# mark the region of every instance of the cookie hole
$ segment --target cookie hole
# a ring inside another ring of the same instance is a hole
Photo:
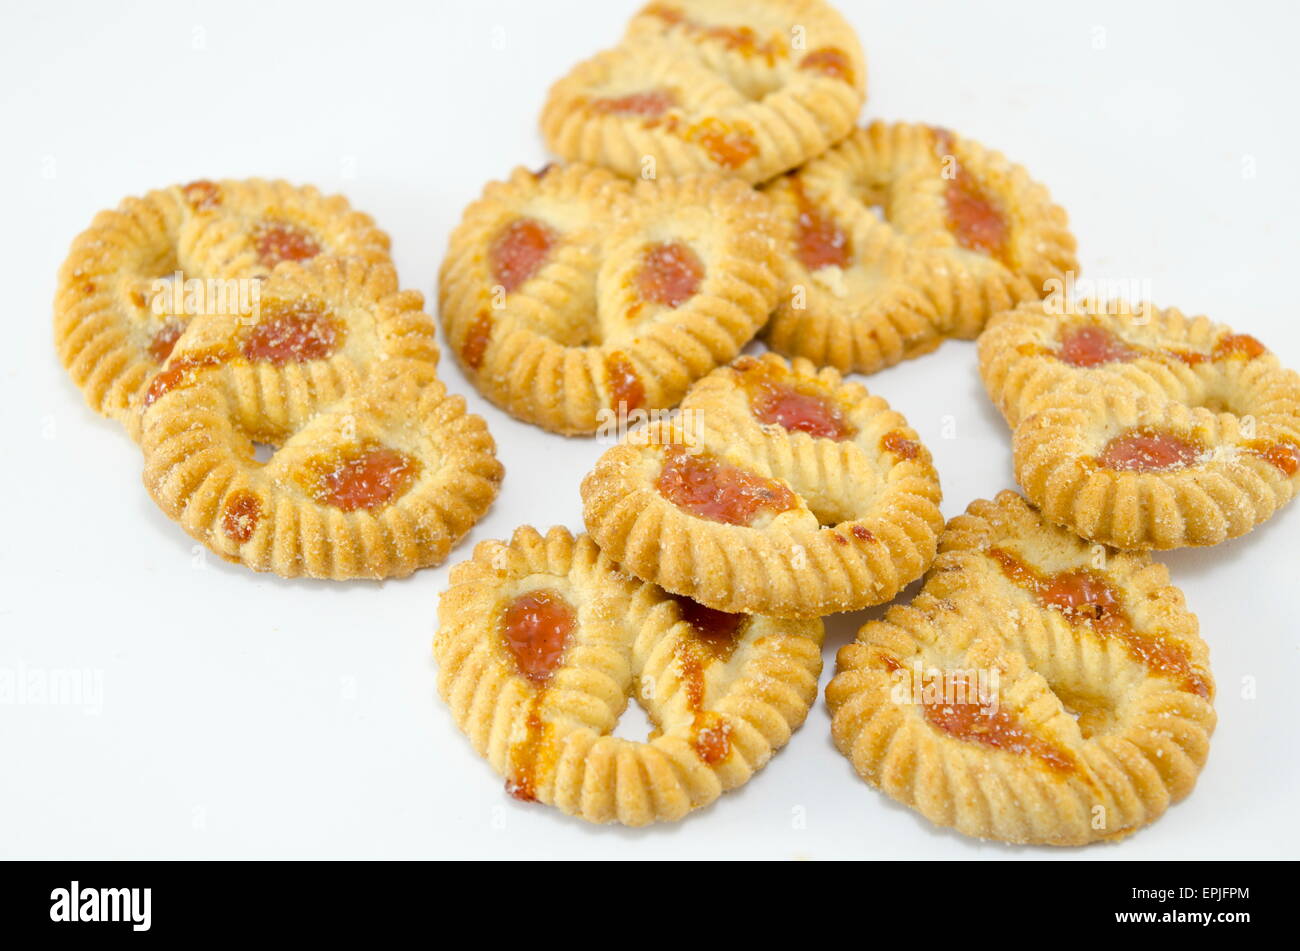
[[[627,705],[610,735],[633,742],[645,742],[657,729],[642,705],[641,701],[634,697]]]
[[[252,444],[254,461],[264,465],[271,460],[277,450],[276,447],[268,443],[254,441]]]
[[[836,500],[816,497],[812,495],[804,495],[805,501],[810,511],[817,520],[821,528],[833,527],[842,523],[852,521],[860,517],[860,513],[852,509]],[[799,491],[798,487],[794,488]]]
[[[890,221],[890,190],[887,183],[866,181],[857,181],[852,184],[850,189],[852,197],[860,203],[864,209],[874,215],[880,220],[886,222]]]
[[[1113,704],[1106,698],[1065,689],[1053,685],[1053,689],[1066,712],[1074,718],[1078,724],[1082,738],[1087,739],[1109,733],[1116,727],[1118,720]]]

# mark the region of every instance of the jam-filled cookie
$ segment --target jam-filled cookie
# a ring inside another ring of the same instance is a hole
[[[256,320],[208,312],[195,317],[141,398],[146,487],[162,509],[217,554],[260,571],[334,579],[396,577],[439,562],[491,504],[503,473],[485,424],[437,381],[433,326],[418,293],[399,291],[392,265],[322,256],[303,265],[282,264],[265,283]],[[258,444],[271,449],[266,460],[258,459]]]
[[[690,384],[737,354],[763,325],[777,296],[777,262],[770,203],[742,182],[708,176],[631,184],[590,166],[551,166],[537,174],[519,168],[507,182],[491,182],[452,235],[440,278],[440,310],[449,343],[466,374],[486,397],[520,419],[568,435],[594,433],[612,414],[674,407]]]
[[[353,210],[342,196],[323,196],[313,187],[295,187],[280,181],[249,180],[193,183],[153,191],[140,198],[127,198],[117,209],[101,212],[87,230],[77,237],[61,269],[54,308],[54,337],[60,359],[94,411],[117,419],[138,439],[140,401],[149,378],[159,369],[203,299],[221,298],[226,311],[248,315],[254,305],[254,284],[282,260],[304,261],[320,254],[359,256],[372,261],[387,261],[389,240],[367,215]]]
[[[589,533],[613,558],[634,574],[715,609],[790,617],[816,617],[885,602],[929,567],[942,523],[939,482],[929,453],[902,416],[859,384],[845,382],[834,371],[768,354],[761,358],[744,357],[706,377],[687,394],[677,421],[651,423],[606,452],[583,482],[584,517]]]
[[[816,696],[823,630],[820,620],[793,621],[715,612],[625,574],[589,537],[553,527],[545,536],[525,525],[508,542],[481,542],[470,559],[452,569],[451,586],[440,600],[434,649],[439,667],[439,689],[461,730],[506,782],[507,791],[520,800],[541,802],[594,823],[617,822],[632,826],[681,818],[749,780],[801,725]],[[645,709],[655,728],[641,743],[610,735],[630,696]]]
[[[1124,548],[1168,548],[1214,544],[1243,534],[1275,514],[1300,488],[1300,375],[1286,368],[1257,340],[1201,317],[1189,318],[1177,311],[1091,302],[1065,315],[1049,314],[1040,303],[999,316],[980,339],[981,372],[991,396],[1015,429],[1015,462],[1018,481],[1047,518],[1091,540]]]
[[[1051,282],[1077,269],[1074,238],[1068,230],[1066,214],[1020,166],[968,139],[929,126],[878,121],[856,131],[835,148],[766,188],[783,220],[787,287],[764,334],[772,349],[844,371],[872,372],[934,349],[945,337],[974,338],[994,312],[1047,295]]]
[[[752,183],[761,182],[806,162],[846,136],[854,127],[865,96],[865,61],[853,29],[823,0],[674,0],[650,3],[633,18],[621,43],[578,65],[552,87],[540,121],[549,148],[567,160],[601,165],[627,177],[677,176],[700,172],[734,175]]]
[[[1190,792],[1205,761],[1216,720],[1208,652],[1181,592],[1170,584],[1166,569],[1144,554],[1109,551],[1048,524],[1017,494],[1003,491],[994,502],[978,501],[948,524],[922,591],[910,605],[892,607],[883,620],[868,623],[839,654],[836,674],[827,689],[835,743],[867,782],[941,826],[974,836],[1018,843],[1066,846],[1121,839],[1153,821]]]

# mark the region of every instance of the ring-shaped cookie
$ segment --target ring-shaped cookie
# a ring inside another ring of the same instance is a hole
[[[851,132],[865,97],[865,61],[853,29],[823,0],[677,0],[650,3],[632,20],[622,43],[578,65],[551,88],[541,119],[542,132],[552,151],[568,160],[601,165],[629,178],[710,172],[737,176],[751,183],[767,180],[819,154]]]
[[[392,265],[322,256],[303,265],[281,264],[265,284],[258,321],[218,314],[199,314],[180,338],[168,362],[147,386],[142,417],[146,488],[163,510],[218,555],[260,571],[333,579],[398,577],[439,562],[491,504],[503,473],[486,425],[436,379],[432,320],[422,311],[420,294],[399,291]],[[258,443],[273,449],[265,460],[258,459]]]
[[[205,295],[234,297],[235,308],[250,305],[253,295],[248,282],[265,276],[279,260],[304,260],[320,253],[355,255],[378,261],[387,260],[388,239],[365,214],[353,211],[342,196],[322,196],[316,189],[260,180],[193,183],[152,191],[141,198],[126,198],[117,209],[101,212],[87,230],[76,238],[60,272],[54,308],[54,337],[60,359],[93,410],[122,422],[134,439],[138,438],[140,402],[146,383],[162,364],[193,315],[195,292],[185,286],[193,280],[202,281]],[[211,281],[231,282],[217,290],[209,290]]]
[[[934,349],[945,337],[974,338],[992,314],[1047,294],[1050,282],[1078,269],[1065,213],[1022,167],[968,139],[929,126],[878,121],[857,130],[838,146],[764,189],[776,205],[783,224],[787,287],[764,334],[772,349],[844,371],[872,372]]]
[[[933,822],[972,836],[1009,842],[1069,846],[1123,838],[1161,816],[1170,804],[1189,794],[1206,759],[1216,720],[1207,651],[1196,622],[1164,567],[1143,554],[1108,551],[1047,523],[1014,492],[1002,492],[994,502],[979,500],[948,524],[922,591],[910,605],[891,607],[884,619],[865,624],[854,643],[840,650],[836,674],[827,688],[834,741],[864,780]]]
[[[1244,534],[1273,515],[1300,489],[1300,375],[1285,368],[1256,339],[1200,317],[1188,318],[1176,310],[1083,303],[1067,315],[1048,314],[1042,305],[1027,306],[998,317],[980,339],[981,372],[992,398],[1013,426],[1017,480],[1046,517],[1089,539],[1122,548],[1157,549],[1211,545]]]
[[[859,384],[844,382],[835,371],[770,355],[743,358],[705,378],[689,392],[674,423],[657,422],[633,432],[603,455],[582,483],[585,525],[601,547],[632,573],[718,610],[788,617],[816,617],[885,602],[929,567],[942,524],[939,482],[928,452],[903,417]]]
[[[615,414],[674,407],[690,384],[735,356],[765,322],[776,295],[777,273],[770,208],[764,198],[739,181],[706,176],[632,184],[589,166],[552,166],[536,174],[518,168],[508,181],[490,183],[453,233],[440,275],[440,312],[451,348],[470,379],[487,398],[518,418],[566,435],[593,433]]]
[[[632,826],[678,819],[747,781],[798,729],[816,697],[823,629],[819,620],[795,621],[722,614],[668,594],[625,573],[586,536],[553,527],[545,536],[525,525],[508,542],[481,542],[471,559],[452,568],[451,585],[441,598],[434,648],[439,667],[439,689],[462,732],[505,780],[508,792],[521,800],[542,802],[594,823],[617,822]],[[655,727],[643,743],[610,735],[630,696],[642,705]]]

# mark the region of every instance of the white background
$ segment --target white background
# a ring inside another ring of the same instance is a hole
[[[0,703],[0,855],[23,857],[1023,857],[1102,858],[1297,856],[1297,608],[1299,505],[1233,544],[1163,556],[1201,620],[1219,686],[1219,726],[1201,783],[1188,800],[1124,844],[1064,852],[985,845],[939,830],[862,784],[831,745],[823,700],[788,747],[747,786],[678,824],[639,831],[591,827],[544,807],[517,804],[459,734],[436,694],[430,643],[446,566],[398,582],[337,584],[281,580],[192,555],[192,541],[158,511],[141,486],[139,450],[112,424],[92,415],[57,363],[50,341],[50,306],[60,259],[97,210],[153,187],[204,177],[280,176],[344,193],[390,232],[403,284],[430,294],[448,233],[487,179],[546,159],[535,125],[547,86],[573,63],[615,40],[636,2],[365,3],[160,3],[6,4],[0,18],[0,266],[3,270],[0,672],[87,670],[102,680],[102,707]],[[942,123],[1022,161],[1070,212],[1085,276],[1144,282],[1156,301],[1203,313],[1260,337],[1292,366],[1300,366],[1300,319],[1290,287],[1298,266],[1297,14],[1294,4],[843,2],[870,63],[867,116]],[[980,387],[971,344],[949,343],[938,352],[867,380],[908,417],[936,455],[948,516],[1012,483],[1008,434]],[[517,424],[476,396],[446,356],[443,377],[488,419],[508,472],[500,499],[451,560],[523,523],[580,527],[579,482],[603,447]],[[830,619],[826,660],[851,636],[866,614]]]

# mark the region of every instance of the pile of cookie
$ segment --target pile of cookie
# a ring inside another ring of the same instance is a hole
[[[600,431],[611,415],[649,419],[604,454],[581,485],[587,535],[520,528],[509,541],[484,542],[452,572],[435,639],[440,689],[460,727],[516,795],[598,823],[676,820],[747,781],[801,725],[817,695],[823,615],[885,603],[922,577],[921,593],[860,630],[827,689],[835,742],[865,780],[944,827],[1008,842],[1071,845],[1122,838],[1154,820],[1195,785],[1215,725],[1214,684],[1196,619],[1149,550],[1216,543],[1246,532],[1288,502],[1300,481],[1300,379],[1252,337],[1170,310],[1049,298],[1078,265],[1065,214],[1021,167],[951,131],[881,120],[855,129],[865,94],[863,56],[851,28],[822,0],[670,0],[643,8],[617,46],[578,66],[551,88],[541,130],[561,163],[489,184],[452,236],[440,276],[441,316],[452,353],[484,396],[518,418],[567,436]],[[873,371],[928,352],[948,338],[979,338],[980,369],[990,394],[1014,428],[1015,471],[1028,499],[1008,490],[944,524],[932,458],[903,417],[841,373]],[[611,735],[630,697],[644,708],[655,728],[643,743]],[[774,354],[739,356],[757,333]]]
[[[439,382],[434,326],[420,294],[399,289],[386,235],[342,198],[277,181],[200,181],[153,191],[100,214],[76,240],[60,272],[54,317],[55,344],[61,360],[93,409],[122,423],[143,450],[145,487],[160,507],[198,541],[223,558],[282,575],[336,579],[397,577],[439,562],[490,506],[503,475],[487,425]]]

